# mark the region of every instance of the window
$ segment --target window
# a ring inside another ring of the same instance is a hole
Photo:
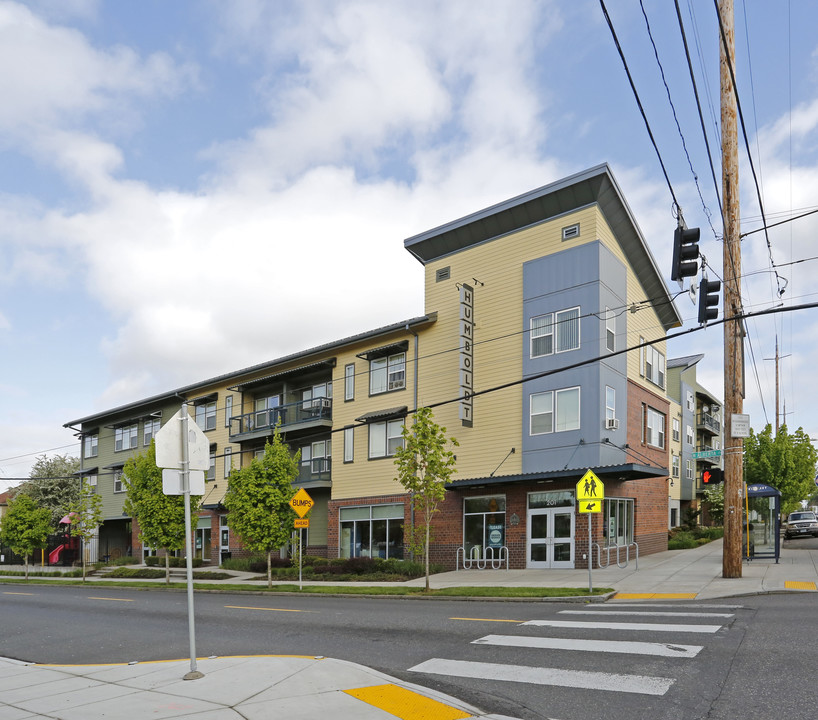
[[[634,513],[634,499],[606,498],[604,505],[603,530],[605,547],[626,546],[633,543]]]
[[[149,446],[152,440],[160,428],[161,421],[158,419],[148,419],[144,421],[143,432],[143,446]]]
[[[672,476],[676,478],[680,478],[680,459],[681,461],[680,455],[672,454]]]
[[[320,410],[327,405],[323,399],[332,397],[332,382],[328,383],[320,383],[307,388],[302,391],[302,407],[306,410]]]
[[[195,423],[203,430],[211,430],[216,428],[216,401],[198,403],[195,407]]]
[[[97,457],[98,453],[98,444],[99,438],[98,434],[84,436],[83,443],[83,453],[85,458]]]
[[[369,459],[390,456],[394,456],[396,450],[403,447],[402,427],[404,423],[404,419],[399,419],[376,423],[369,424]]]
[[[340,535],[340,556],[345,558],[354,557],[403,558],[403,540],[404,508],[403,504],[385,504],[360,507],[341,507],[339,513]]]
[[[611,352],[615,352],[615,337],[616,333],[615,324],[615,315],[611,309],[606,307],[606,317],[605,321],[606,333],[606,347]]]
[[[205,481],[211,481],[215,480],[216,474],[215,470],[216,464],[216,447],[211,445],[209,455],[209,467],[207,471]]]
[[[254,422],[256,428],[274,427],[280,415],[273,411],[280,406],[280,395],[274,395],[272,396],[256,397],[254,401]]]
[[[672,418],[672,440],[676,442],[680,441],[680,420],[677,418]]]
[[[354,427],[348,427],[344,429],[344,463],[354,462]]]
[[[665,387],[665,356],[659,351],[652,346],[645,347],[645,365],[644,376],[653,383],[663,388]]]
[[[505,545],[506,499],[504,495],[476,497],[464,499],[464,519],[463,524],[464,530],[463,545],[466,559],[483,559],[486,555],[486,548],[495,548],[494,556],[497,557],[497,549]]]
[[[115,451],[120,451],[137,448],[138,443],[138,423],[133,425],[115,428]]]
[[[232,460],[232,447],[227,446],[224,450],[224,457],[223,461],[224,465],[224,477],[228,478],[233,467]]]
[[[606,406],[605,411],[606,425],[610,424],[606,421],[611,421],[616,418],[615,405],[615,389],[609,386],[606,386]]]
[[[693,480],[694,476],[693,465],[693,460],[686,460],[686,479]]]
[[[125,492],[125,489],[123,481],[123,468],[118,468],[113,471],[113,493],[120,493]]]
[[[649,407],[647,410],[647,444],[656,447],[661,448],[665,448],[665,415]]]
[[[224,423],[226,427],[230,427],[232,415],[233,407],[233,396],[228,394],[225,398],[225,408]]]
[[[645,341],[645,337],[639,336],[639,372],[640,376],[644,377],[645,373],[645,349],[646,349],[644,345]]]
[[[306,474],[318,474],[330,471],[331,447],[331,442],[327,440],[325,441],[317,441],[301,448],[301,459],[302,467]]]
[[[687,409],[692,412],[696,411],[695,410],[695,402],[694,395],[692,391],[686,391],[686,399]]]
[[[345,366],[344,387],[344,399],[347,401],[354,399],[355,383],[355,364],[349,364]]]
[[[531,318],[530,325],[531,358],[572,350],[579,348],[579,308],[574,308]]]
[[[377,358],[370,361],[370,394],[376,394],[405,388],[405,372],[406,352],[401,352],[390,356]]]
[[[530,434],[532,435],[566,431],[579,429],[580,388],[577,387],[559,390],[532,394],[530,398]]]
[[[691,446],[694,445],[694,434],[692,426],[686,424],[686,444]]]

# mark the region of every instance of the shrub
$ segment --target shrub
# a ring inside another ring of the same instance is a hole
[[[145,558],[145,564],[149,567],[165,567],[165,557],[153,556],[149,556]],[[176,557],[170,556],[169,566],[172,568],[186,567],[186,558],[180,557]],[[192,563],[192,567],[201,567],[203,562],[201,558],[193,558]]]

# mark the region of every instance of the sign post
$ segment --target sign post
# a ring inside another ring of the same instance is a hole
[[[197,487],[201,484],[201,490],[196,494],[203,494],[204,473],[209,467],[209,444],[207,438],[195,422],[191,426],[186,404],[182,403],[180,411],[156,433],[156,465],[171,471],[166,475],[163,469],[163,493],[168,494],[183,494],[184,500],[185,539],[190,666],[190,672],[184,676],[185,681],[205,677],[197,668],[196,654],[192,570],[191,519],[190,509],[191,475]]]
[[[299,590],[303,589],[302,582],[302,568],[303,556],[302,537],[301,528],[309,528],[309,520],[304,518],[314,505],[314,501],[304,488],[300,488],[289,502],[289,504],[300,517],[294,523],[294,528],[298,530],[299,552]]]
[[[592,470],[588,469],[576,486],[576,495],[579,506],[579,512],[588,514],[588,560],[589,582],[589,592],[593,594],[592,571],[593,560],[592,547],[592,520],[593,514],[602,512],[602,506],[604,499],[604,485]]]

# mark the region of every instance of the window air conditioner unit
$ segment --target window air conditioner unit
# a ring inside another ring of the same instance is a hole
[[[615,418],[606,418],[605,427],[609,430],[617,430],[619,426],[619,421]]]

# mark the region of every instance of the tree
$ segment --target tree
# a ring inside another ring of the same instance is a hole
[[[708,511],[710,519],[718,525],[723,524],[724,516],[724,487],[722,482],[716,485],[708,487],[704,490],[704,498],[708,505]]]
[[[292,483],[298,476],[300,461],[300,451],[293,456],[275,428],[272,443],[267,442],[263,456],[254,459],[249,466],[231,471],[227,491],[223,502],[228,511],[230,528],[237,533],[245,547],[252,551],[266,554],[268,587],[272,588],[271,558],[274,551],[278,550],[287,543],[293,530],[296,514],[288,504],[294,495]]]
[[[762,483],[774,487],[781,492],[781,509],[785,514],[801,508],[801,501],[806,500],[814,491],[814,481],[818,459],[818,453],[812,444],[807,434],[800,428],[790,435],[786,425],[781,426],[777,434],[773,437],[771,425],[767,424],[764,430],[756,435],[753,431],[744,443],[744,477],[747,484]]]
[[[80,538],[81,544],[80,549],[83,583],[86,579],[86,567],[84,545],[91,540],[97,534],[99,526],[102,522],[102,498],[95,493],[94,489],[87,480],[83,480],[82,487],[76,500],[65,508],[67,515],[70,519],[69,532],[72,536]]]
[[[38,507],[32,498],[24,494],[19,494],[10,500],[0,528],[0,543],[9,546],[15,554],[23,556],[25,565],[25,579],[28,580],[28,571],[29,557],[35,550],[44,548],[51,530],[51,512],[47,509]]]
[[[419,521],[420,549],[425,558],[426,592],[430,590],[429,577],[429,554],[432,520],[445,496],[445,485],[456,470],[454,453],[446,446],[455,447],[459,445],[455,438],[446,439],[446,428],[435,424],[431,408],[421,408],[416,411],[411,429],[404,425],[402,431],[404,446],[395,452],[395,463],[398,468],[398,480],[411,497]],[[418,541],[413,529],[412,542]]]
[[[185,516],[184,495],[167,495],[163,493],[162,470],[156,466],[155,440],[148,449],[144,452],[129,459],[123,469],[123,481],[127,490],[127,498],[123,507],[124,511],[137,520],[140,532],[139,537],[141,544],[151,548],[164,548],[166,553],[165,559],[166,583],[170,582],[170,553],[185,546]],[[195,518],[201,497],[190,495],[190,516]]]
[[[77,500],[80,490],[80,481],[76,474],[80,467],[80,459],[66,455],[56,455],[50,458],[43,455],[38,457],[31,469],[29,480],[22,484],[18,492],[25,494],[32,498],[38,507],[46,508],[50,511],[52,527],[57,528],[59,521],[64,515],[64,511],[67,506]]]

